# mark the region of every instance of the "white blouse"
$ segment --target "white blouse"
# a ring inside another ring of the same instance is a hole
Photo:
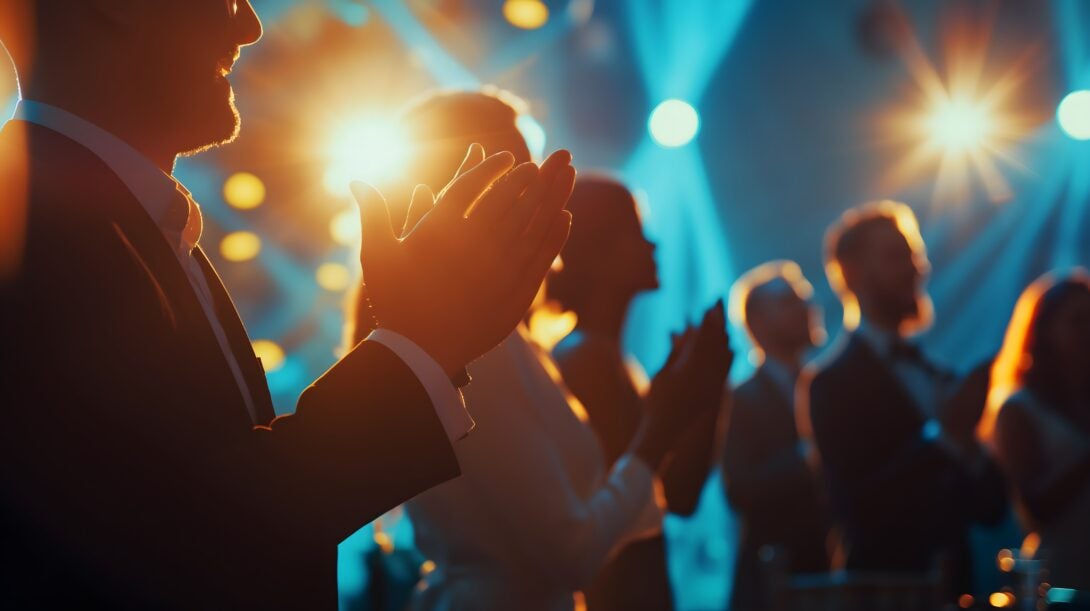
[[[414,601],[414,608],[449,611],[468,609],[572,610],[574,593],[588,583],[612,552],[628,541],[661,532],[663,514],[653,472],[640,460],[626,454],[609,470],[605,463],[600,445],[582,410],[561,383],[549,357],[518,330],[494,350],[469,367],[473,380],[464,393],[477,426],[455,449],[463,475],[422,494],[406,504],[419,548],[436,566]]]

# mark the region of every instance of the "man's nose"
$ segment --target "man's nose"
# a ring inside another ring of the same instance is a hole
[[[249,0],[236,0],[234,8],[232,27],[234,42],[239,47],[255,44],[261,37],[263,32],[261,22]]]

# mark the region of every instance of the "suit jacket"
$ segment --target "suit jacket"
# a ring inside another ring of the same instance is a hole
[[[828,514],[817,477],[798,450],[799,438],[795,424],[793,397],[785,396],[765,368],[761,366],[753,376],[734,391],[723,456],[724,483],[730,504],[741,516],[741,535],[732,594],[732,610],[765,608],[764,593],[766,577],[758,555],[762,546],[770,545],[784,548],[788,554],[793,572],[821,572],[827,570],[829,563],[825,545],[828,529]]]
[[[830,490],[833,511],[843,530],[847,569],[921,572],[931,570],[941,553],[948,555],[956,587],[963,586],[968,578],[967,529],[972,522],[994,523],[1003,517],[1006,507],[1004,482],[994,463],[988,462],[983,470],[974,474],[934,442],[926,441],[921,433],[927,420],[890,368],[861,336],[852,334],[827,363],[810,373],[808,408],[800,405],[800,418],[812,428]]]
[[[49,129],[14,121],[0,132],[0,200],[6,221],[4,241],[16,240],[18,261],[0,283],[0,323],[3,329],[3,424],[0,428],[0,500],[2,508],[0,607],[15,608],[334,609],[336,604],[336,544],[357,528],[424,489],[456,476],[459,470],[450,443],[423,387],[392,351],[364,341],[302,393],[295,414],[255,426],[185,272],[157,226],[109,168],[85,148]],[[198,252],[232,347],[261,413],[272,414],[263,373],[227,294],[206,259]]]

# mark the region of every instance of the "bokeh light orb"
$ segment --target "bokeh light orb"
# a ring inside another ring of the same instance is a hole
[[[329,226],[330,234],[334,242],[341,245],[350,246],[355,245],[360,238],[361,230],[361,223],[358,211],[355,209],[346,209],[335,215],[331,220]]]
[[[652,137],[659,145],[670,148],[685,146],[695,137],[699,130],[700,124],[699,115],[693,106],[684,101],[677,99],[669,99],[659,104],[652,112],[648,123],[648,127]]]
[[[1070,93],[1062,100],[1057,109],[1057,120],[1063,131],[1075,140],[1090,140],[1090,90],[1079,90]]]
[[[256,357],[261,358],[262,365],[266,372],[274,371],[280,368],[284,364],[285,358],[285,353],[278,343],[271,340],[262,339],[252,341],[252,347]]]
[[[261,240],[256,234],[246,231],[237,231],[226,235],[220,243],[220,250],[221,254],[225,260],[233,262],[242,262],[252,260],[260,253],[261,247]]]
[[[540,0],[505,0],[502,11],[505,19],[514,26],[521,29],[530,30],[541,28],[549,21],[549,8]]]
[[[340,263],[329,262],[321,264],[316,271],[316,280],[319,286],[325,290],[333,292],[342,291],[348,288],[351,282],[351,274],[346,266]]]
[[[226,202],[234,208],[246,210],[256,208],[264,202],[266,195],[266,188],[262,180],[253,174],[246,172],[240,172],[232,175],[224,182],[223,195]]]

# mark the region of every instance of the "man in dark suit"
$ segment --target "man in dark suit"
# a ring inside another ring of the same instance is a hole
[[[830,358],[809,372],[808,404],[800,400],[800,422],[809,423],[828,479],[834,514],[843,529],[845,561],[847,569],[890,572],[923,573],[942,566],[950,580],[950,596],[967,592],[970,585],[970,559],[966,533],[972,523],[995,523],[1005,512],[1005,490],[999,472],[974,439],[975,426],[983,410],[988,384],[988,367],[984,365],[962,380],[929,361],[906,337],[929,322],[930,302],[921,287],[929,266],[913,212],[906,205],[886,200],[849,211],[827,234],[826,258],[830,281],[844,302],[846,327],[854,328]]]
[[[731,298],[732,317],[746,328],[763,361],[753,376],[735,390],[724,444],[723,465],[724,481],[729,502],[741,519],[741,542],[739,546],[730,607],[733,611],[751,611],[769,608],[765,593],[769,577],[762,568],[761,549],[769,545],[786,558],[792,573],[814,573],[828,570],[829,562],[826,547],[828,517],[816,475],[807,462],[809,450],[796,431],[794,403],[795,386],[806,352],[819,343],[823,332],[808,301],[812,288],[796,264],[788,261],[772,261],[747,272],[735,284]]]
[[[200,208],[171,175],[176,155],[232,140],[239,126],[227,76],[240,48],[260,38],[260,23],[246,0],[0,0],[0,35],[20,75],[22,99],[15,118],[0,131],[0,321],[3,340],[3,421],[0,443],[0,608],[327,609],[336,607],[336,545],[342,538],[395,505],[459,473],[451,444],[472,427],[458,391],[465,365],[505,337],[521,318],[566,236],[571,217],[563,209],[574,176],[566,154],[555,155],[540,169],[530,164],[509,173],[514,159],[472,148],[458,176],[437,200],[422,192],[404,240],[396,238],[380,195],[364,185],[354,185],[363,218],[362,266],[378,328],[303,392],[294,415],[275,419],[261,365],[223,286],[199,246]]]

